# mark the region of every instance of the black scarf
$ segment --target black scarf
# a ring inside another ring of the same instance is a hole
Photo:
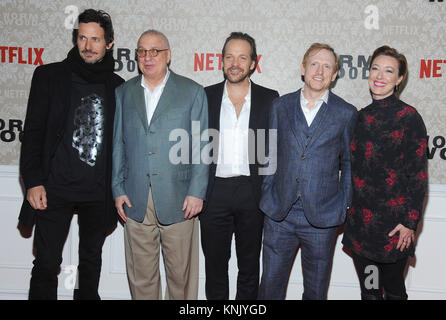
[[[77,46],[74,46],[69,52],[66,59],[72,71],[89,83],[105,83],[109,79],[114,70],[114,64],[115,62],[111,51],[107,51],[102,60],[93,64],[86,63],[79,54],[79,50]]]

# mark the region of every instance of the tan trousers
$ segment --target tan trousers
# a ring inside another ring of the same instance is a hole
[[[148,204],[144,221],[140,223],[128,218],[124,228],[125,252],[127,272],[132,299],[139,300],[162,300],[162,294],[159,263],[161,247],[166,277],[166,287],[165,299],[178,300],[196,300],[198,296],[198,258],[199,254],[198,241],[198,218],[170,225],[161,225],[157,219],[152,196],[151,188],[149,189]]]

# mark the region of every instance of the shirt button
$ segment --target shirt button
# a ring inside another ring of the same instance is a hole
[[[301,159],[304,160],[306,159],[305,155],[302,155]]]
[[[153,155],[155,153],[151,152],[148,152],[148,155]]]
[[[147,177],[150,178],[150,174],[147,174]]]
[[[299,183],[300,182],[298,178],[296,178],[296,183]]]

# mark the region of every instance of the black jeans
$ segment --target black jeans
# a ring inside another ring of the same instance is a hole
[[[236,300],[256,300],[258,295],[260,264],[260,255],[263,225],[263,215],[260,211],[253,195],[253,188],[249,178],[244,176],[231,178],[216,178],[206,211],[200,215],[202,249],[205,257],[206,284],[205,288],[207,300],[229,300],[228,264],[231,254],[231,248],[232,236],[235,235],[235,242],[238,270]]]
[[[62,259],[63,248],[69,231],[72,218],[76,210],[78,214],[79,234],[79,250],[78,281],[79,289],[75,291],[75,299],[100,300],[98,290],[102,259],[101,260],[102,248],[106,235],[106,230],[104,222],[105,212],[105,202],[72,202],[53,196],[47,191],[48,207],[45,211],[41,211],[36,214],[36,222],[34,239],[35,255],[34,265],[31,277],[29,295],[29,300],[57,299],[58,276]]]
[[[383,300],[383,291],[385,300],[405,300],[408,298],[405,285],[404,273],[408,258],[406,258],[399,260],[394,263],[381,263],[373,261],[358,255],[352,252],[353,261],[359,278],[361,290],[361,298],[364,300]]]

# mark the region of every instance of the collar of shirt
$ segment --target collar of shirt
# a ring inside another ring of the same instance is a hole
[[[148,124],[150,125],[151,121],[152,118],[154,113],[163,91],[169,77],[170,73],[169,69],[168,68],[165,76],[161,84],[160,84],[154,88],[153,92],[151,91],[145,81],[144,76],[142,76],[141,83],[142,88],[143,86],[145,101],[147,117]]]
[[[328,103],[329,90],[327,90],[323,96],[317,100],[314,107],[313,108],[314,110],[317,106],[319,109],[323,102]],[[301,91],[300,100],[301,106],[307,108],[307,105],[309,101],[304,97],[304,89],[303,87]]]
[[[249,84],[249,89],[247,94],[245,97],[245,101],[242,108],[241,113],[248,112],[250,111],[251,103],[251,83],[249,79],[248,78]],[[234,110],[235,113],[235,110],[231,100],[230,100],[227,88],[227,81],[225,81],[223,96],[222,101],[222,106],[226,106],[231,105]]]
[[[316,116],[319,110],[323,103],[323,102],[327,103],[328,102],[329,90],[326,91],[324,95],[315,102],[315,104],[312,109],[308,109],[307,106],[309,101],[305,98],[303,92],[304,92],[304,88],[302,88],[300,96],[300,104],[308,125],[309,127]]]

